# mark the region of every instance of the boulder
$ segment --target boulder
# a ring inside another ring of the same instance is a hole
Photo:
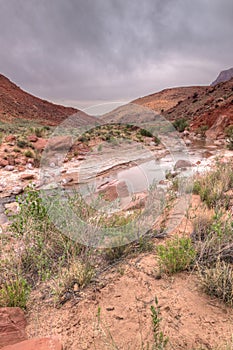
[[[174,167],[175,171],[176,169],[180,169],[190,167],[192,167],[192,163],[188,160],[178,160],[175,165]]]
[[[16,136],[11,134],[5,137],[5,142],[14,142],[16,140]]]
[[[128,205],[124,207],[124,210],[128,211],[130,210],[134,210],[144,208],[146,203],[147,195],[146,193],[138,193],[135,198],[135,199],[131,201]]]
[[[62,350],[63,347],[59,341],[59,340],[52,338],[38,338],[36,339],[31,339],[20,342],[16,344],[3,347],[1,350]]]
[[[188,130],[184,130],[183,135],[184,137],[185,135],[185,137],[190,135],[190,132]]]
[[[224,141],[222,140],[215,140],[214,143],[214,145],[219,146],[220,146],[224,145]]]
[[[17,214],[19,210],[19,204],[16,202],[10,202],[12,203],[7,203],[6,202],[5,207],[7,211],[7,215],[10,216]]]
[[[187,146],[190,146],[192,144],[191,140],[187,139],[184,141]]]
[[[206,131],[206,135],[207,139],[214,140],[216,140],[230,124],[231,118],[230,116],[224,115],[220,115],[216,120],[214,124]]]
[[[6,167],[8,165],[8,161],[2,158],[0,158],[0,166],[2,167]]]
[[[35,142],[34,143],[33,145],[35,150],[40,151],[44,150],[45,147],[48,141],[48,140],[41,138],[37,138],[39,139]]]
[[[31,180],[35,178],[35,175],[33,174],[23,174],[20,176],[20,180],[24,181],[29,180]]]
[[[31,170],[35,168],[34,167],[32,163],[30,162],[26,164],[27,169]]]
[[[21,172],[26,170],[25,167],[26,166],[21,165],[19,166],[18,167],[18,171]]]
[[[23,188],[20,186],[16,186],[12,188],[11,193],[15,195],[17,195],[23,192]]]
[[[4,308],[0,308],[0,348],[3,347],[20,342],[26,339],[26,334],[25,330],[26,326],[26,322],[25,318],[24,313],[20,308],[16,307],[8,307]]]
[[[8,217],[3,213],[1,213],[0,216],[0,226],[4,225],[9,223]],[[0,321],[1,323],[1,319]]]
[[[35,135],[29,135],[27,139],[28,139],[29,142],[36,142],[38,139],[39,138]]]
[[[69,151],[71,147],[73,142],[72,141],[72,137],[70,136],[54,136],[48,140],[48,145],[46,146],[50,149],[48,150],[54,151],[67,150],[67,152]]]
[[[203,158],[208,158],[214,154],[210,152],[206,150],[206,151],[203,152],[202,155]]]
[[[128,189],[126,184],[124,181],[114,180],[113,181],[105,183],[99,187],[97,193],[102,195],[105,200],[110,202],[115,200],[119,197],[126,197],[130,194],[128,194]]]
[[[16,168],[12,165],[6,165],[4,169],[7,171],[12,171]]]

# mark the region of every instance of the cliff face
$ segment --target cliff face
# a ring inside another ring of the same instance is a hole
[[[39,123],[47,125],[57,125],[69,116],[79,112],[78,115],[81,124],[85,124],[85,122],[89,122],[93,121],[93,117],[89,116],[83,112],[71,107],[66,107],[59,105],[54,104],[34,96],[24,91],[5,76],[0,74],[0,120],[4,122],[13,122],[20,119],[25,119],[32,120]]]
[[[188,120],[192,130],[196,130],[202,126],[207,126],[205,127],[212,128],[217,122],[219,132],[224,129],[229,125],[233,124],[233,79],[228,81],[211,87],[207,87],[201,92],[197,92],[190,96],[179,104],[164,113],[164,116],[168,119],[172,121],[180,118],[184,118]],[[224,123],[221,124],[222,116],[224,116]]]
[[[225,70],[221,72],[220,73],[215,81],[211,83],[211,86],[214,86],[220,83],[228,81],[233,78],[233,68],[229,68],[231,69]]]

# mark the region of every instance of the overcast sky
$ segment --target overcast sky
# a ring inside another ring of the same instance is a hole
[[[167,87],[185,85],[208,84],[215,79],[219,71],[233,66],[233,0],[0,0],[0,72],[15,82],[22,88],[40,97],[81,107],[87,103],[92,104],[101,100],[105,101],[128,100],[160,90]]]

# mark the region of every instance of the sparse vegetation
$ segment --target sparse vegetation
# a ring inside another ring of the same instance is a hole
[[[30,288],[27,282],[23,277],[19,275],[15,275],[14,278],[5,278],[0,288],[0,307],[19,307],[25,309],[26,307],[27,300],[30,293]]]
[[[218,298],[223,301],[228,305],[233,306],[233,268],[230,264],[223,261],[218,260],[214,265],[209,268],[199,268],[199,275],[202,286],[205,292],[210,295]]]
[[[29,187],[24,195],[18,198],[20,209],[19,213],[13,216],[12,228],[18,240],[23,247],[23,249],[19,256],[19,262],[15,259],[17,267],[6,261],[2,261],[2,271],[7,267],[9,278],[5,278],[2,285],[2,297],[8,305],[13,298],[15,304],[20,303],[20,299],[25,305],[28,288],[34,288],[38,282],[45,281],[52,278],[57,278],[59,289],[59,293],[75,281],[77,282],[80,288],[84,287],[90,279],[94,270],[89,267],[87,258],[84,265],[81,254],[82,248],[79,243],[73,241],[64,235],[51,223],[46,210],[38,193],[33,187]]]
[[[147,258],[148,252],[156,252],[160,267],[159,278],[167,278],[162,272],[169,275],[191,269],[198,276],[202,289],[209,295],[217,298],[231,307],[233,306],[233,221],[227,211],[232,208],[232,188],[233,184],[232,165],[218,162],[214,169],[195,180],[193,192],[201,197],[205,210],[193,220],[193,231],[191,236],[170,237],[157,246],[157,242],[149,237],[141,237],[132,243],[122,238],[116,238],[116,246],[105,249],[92,249],[85,247],[62,234],[50,220],[45,207],[38,192],[32,187],[28,188],[23,195],[17,198],[20,208],[20,212],[12,216],[12,228],[13,233],[10,238],[14,244],[17,240],[17,255],[14,247],[7,257],[1,260],[0,267],[0,306],[18,306],[25,309],[31,292],[39,286],[47,288],[49,296],[55,301],[55,306],[59,306],[71,298],[79,298],[81,290],[97,279],[96,277],[112,264],[118,266],[122,263],[123,267],[116,267],[119,279],[123,275],[127,277],[127,269],[124,264],[124,259],[134,258],[136,254],[141,253]],[[152,132],[127,125],[125,126],[114,125],[95,128],[82,136],[86,144],[95,137],[98,142],[107,141],[113,146],[125,139],[143,143],[147,145],[161,142]],[[99,225],[103,228],[115,229],[126,226],[126,233],[130,232],[134,235],[133,226],[128,225],[133,218],[137,216],[139,212],[96,216],[98,205],[92,207],[79,197],[72,196],[68,200],[77,215],[92,225]],[[168,340],[161,328],[161,314],[157,298],[154,305],[150,309],[151,313],[153,340],[141,344],[140,350],[161,350],[170,346]],[[32,149],[33,145],[28,142],[24,135],[17,140],[17,147],[7,145],[6,159],[9,159],[12,150],[34,160],[34,165],[40,163],[40,152]],[[180,185],[180,178],[173,178],[169,194],[175,197]],[[47,131],[42,128],[36,127],[32,131],[39,137],[44,136]],[[233,143],[232,129],[226,132],[229,149]],[[184,121],[176,126],[178,131],[183,131],[186,127]],[[102,152],[102,144],[96,143],[96,150]],[[166,177],[171,180],[174,174],[170,173]],[[166,227],[166,223],[162,222],[160,229]],[[79,156],[79,151],[75,150],[74,155]],[[207,128],[202,127],[203,135]],[[137,147],[144,147],[141,143]],[[113,348],[118,349],[116,343]],[[12,158],[17,158],[15,153]],[[171,208],[166,207],[168,212]]]
[[[223,208],[228,209],[229,205],[229,201],[230,199],[227,191],[231,189],[233,185],[233,176],[231,164],[217,163],[215,169],[202,176],[194,182],[193,191],[195,194],[199,194],[202,200],[206,203],[209,208],[217,207],[218,206]]]
[[[196,253],[190,238],[184,237],[178,238],[180,237],[176,236],[171,240],[166,242],[165,245],[158,245],[157,250],[158,257],[161,270],[169,274],[171,274],[182,271],[186,270],[195,262]]]
[[[152,341],[144,340],[141,333],[141,343],[137,345],[137,349],[144,350],[164,350],[168,348],[169,343],[169,339],[163,332],[161,324],[162,320],[161,313],[161,309],[159,305],[157,297],[155,297],[155,305],[151,305],[150,310],[151,322],[152,330],[151,328],[152,337]],[[110,329],[103,321],[101,314],[101,308],[99,305],[96,316],[97,322],[97,328],[98,334],[100,334],[103,339],[104,344],[110,349],[114,349],[116,350],[120,349],[118,345],[114,339]],[[126,349],[132,350],[136,348],[130,347]],[[139,328],[141,328],[141,324],[139,321]]]
[[[209,215],[201,213],[194,221],[194,230],[192,237],[193,242],[196,252],[196,260],[198,275],[204,290],[209,294],[217,297],[233,307],[233,287],[232,283],[233,279],[233,270],[232,266],[233,258],[233,238],[232,234],[233,228],[233,222],[231,217],[215,208],[216,212],[212,217]]]
[[[153,304],[151,307],[152,326],[153,336],[153,340],[154,340],[153,344],[151,348],[153,350],[162,350],[166,348],[168,344],[169,338],[165,336],[163,331],[161,329],[161,321],[162,321],[160,308],[158,304],[158,300],[159,299],[155,298],[155,307]]]
[[[77,258],[72,258],[67,267],[61,269],[56,277],[51,282],[52,287],[52,291],[58,304],[63,300],[65,294],[68,293],[73,294],[78,292],[89,284],[95,272],[94,269],[88,261],[86,262],[81,261]]]

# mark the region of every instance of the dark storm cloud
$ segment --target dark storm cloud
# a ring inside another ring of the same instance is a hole
[[[15,81],[22,87],[38,95],[51,99],[83,100],[131,98],[169,86],[208,83],[215,78],[219,70],[232,66],[233,50],[232,46],[233,28],[233,0],[81,0],[0,0],[0,71]]]

